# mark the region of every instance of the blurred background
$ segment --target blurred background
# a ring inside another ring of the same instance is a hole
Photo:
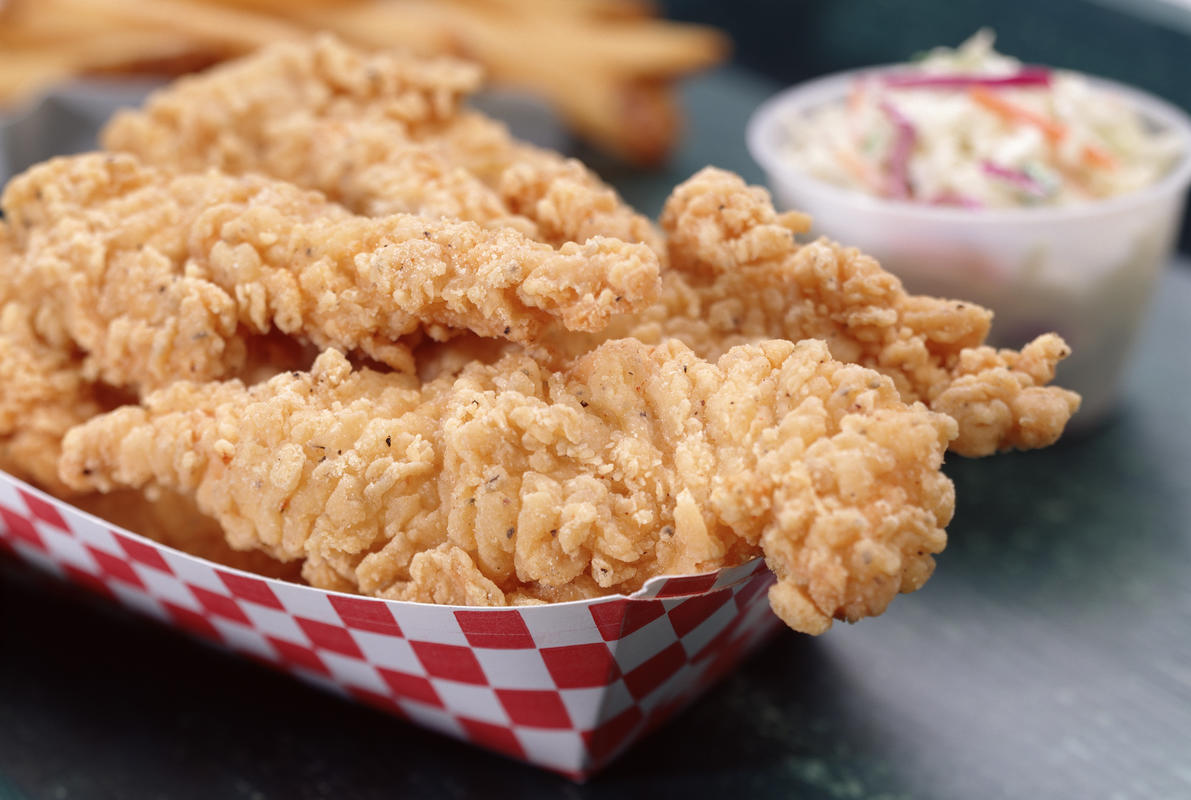
[[[528,92],[543,100],[576,137],[574,151],[619,185],[635,181],[631,170],[674,164],[673,154],[683,140],[683,89],[690,77],[723,69],[761,73],[776,88],[842,69],[899,61],[938,45],[956,46],[983,26],[996,30],[998,50],[1026,61],[1075,69],[1141,87],[1191,112],[1191,0],[797,0],[346,0],[9,0],[0,0],[0,179],[44,157],[45,132],[37,126],[4,134],[4,122],[41,96],[78,78],[158,81],[231,58],[278,39],[303,38],[323,29],[365,46],[401,46],[425,54],[450,53],[481,61],[494,84]],[[135,87],[121,95],[75,94],[52,123],[55,133],[64,152],[92,147],[91,131],[111,110],[110,98],[133,103],[145,89]],[[1179,249],[1191,253],[1191,225],[1184,219]]]
[[[998,49],[1028,62],[1052,64],[1100,75],[1145,88],[1191,111],[1191,82],[1186,80],[1191,61],[1191,2],[1182,0],[1028,0],[820,0],[665,0],[663,7],[670,18],[711,24],[729,33],[736,43],[734,61],[790,83],[826,73],[871,64],[898,61],[937,45],[956,45],[982,26],[996,30]]]

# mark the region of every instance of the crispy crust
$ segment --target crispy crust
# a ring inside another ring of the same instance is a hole
[[[478,73],[472,65],[448,59],[425,60],[398,53],[366,54],[326,35],[308,44],[283,43],[201,75],[181,80],[151,97],[143,110],[120,112],[100,137],[106,149],[133,153],[149,163],[194,171],[215,168],[230,173],[260,172],[318,190],[357,213],[376,216],[400,212],[473,221],[489,227],[510,228],[556,246],[603,236],[644,243],[662,257],[665,249],[656,228],[580,162],[515,140],[501,123],[477,113],[461,110],[461,100],[478,86]]]
[[[322,353],[311,373],[284,374],[262,385],[177,383],[134,406],[98,417],[67,435],[61,477],[77,489],[160,486],[196,495],[200,509],[220,520],[236,548],[258,547],[283,560],[305,559],[307,581],[385,597],[487,605],[555,598],[567,587],[586,595],[636,590],[650,577],[713,570],[763,552],[780,580],[771,597],[775,610],[796,629],[821,633],[834,617],[851,620],[880,613],[897,592],[915,589],[929,576],[953,507],[953,488],[938,468],[956,425],[949,417],[902,403],[890,381],[867,369],[835,362],[820,342],[769,342],[735,348],[712,365],[675,340],[653,347],[624,340],[609,342],[560,370],[520,353],[421,385],[409,376],[354,369],[336,350]]]
[[[1053,378],[1056,363],[1071,352],[1056,334],[1043,335],[1020,352],[982,347],[992,319],[991,312],[973,303],[907,294],[897,278],[864,253],[824,239],[801,245],[793,236],[807,225],[802,214],[777,215],[764,189],[747,186],[737,175],[708,167],[675,189],[665,207],[661,223],[668,237],[670,268],[664,271],[660,301],[642,311],[616,319],[600,336],[579,337],[555,330],[550,336],[554,348],[579,353],[605,337],[633,336],[649,343],[679,337],[704,358],[714,358],[736,345],[771,338],[824,340],[838,360],[864,365],[891,378],[906,402],[920,401],[955,418],[961,431],[951,446],[954,453],[981,457],[1003,449],[1041,447],[1055,441],[1079,406],[1078,394],[1046,384]]]
[[[657,290],[658,261],[646,246],[601,237],[555,249],[509,230],[486,229],[472,223],[404,215],[379,218],[356,217],[318,195],[282,182],[256,177],[237,178],[213,172],[175,175],[142,165],[130,156],[95,154],[51,160],[10,182],[2,200],[23,257],[13,260],[31,301],[50,305],[54,338],[72,339],[87,352],[89,374],[113,384],[152,388],[180,378],[211,379],[233,374],[245,363],[245,335],[278,329],[316,344],[354,349],[401,371],[413,369],[408,350],[396,340],[426,328],[470,329],[478,334],[529,341],[551,320],[577,330],[598,330],[614,313],[651,300]]]

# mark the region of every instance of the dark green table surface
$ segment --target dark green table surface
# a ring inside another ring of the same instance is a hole
[[[817,640],[786,632],[717,688],[590,783],[580,786],[423,731],[207,647],[54,581],[11,559],[0,558],[0,798],[468,798],[523,797],[1086,798],[1190,798],[1191,794],[1191,269],[1182,263],[1165,274],[1117,416],[1098,432],[1039,452],[946,464],[958,487],[958,510],[936,574],[921,592],[898,599],[882,619],[837,628]],[[629,199],[655,212],[671,183],[710,161],[761,179],[742,148],[741,132],[749,110],[774,87],[728,70],[698,80],[687,92],[694,118],[690,135],[670,174],[609,173]]]

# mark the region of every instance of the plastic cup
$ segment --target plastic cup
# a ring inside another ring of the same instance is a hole
[[[828,183],[796,168],[783,157],[783,133],[791,121],[820,106],[842,101],[856,78],[892,67],[881,67],[836,74],[795,86],[774,96],[759,107],[748,124],[747,143],[753,158],[764,168],[778,205],[803,211],[813,216],[815,233],[858,248],[874,256],[912,292],[969,300],[993,309],[995,316],[989,344],[1017,348],[1042,332],[1057,331],[1074,351],[1059,367],[1056,383],[1079,392],[1084,402],[1071,427],[1086,430],[1105,418],[1118,404],[1122,374],[1163,267],[1170,262],[1191,176],[1191,120],[1179,109],[1148,94],[1111,81],[1087,78],[1095,86],[1121,96],[1154,128],[1172,131],[1182,140],[1182,156],[1160,181],[1142,190],[1078,206],[974,209],[931,206],[875,197]]]

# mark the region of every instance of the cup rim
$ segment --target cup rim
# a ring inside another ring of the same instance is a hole
[[[791,112],[801,114],[842,97],[856,78],[905,69],[906,64],[885,64],[834,73],[791,86],[766,99],[751,115],[746,128],[746,145],[752,157],[767,173],[771,183],[801,184],[841,204],[848,204],[896,218],[981,225],[1008,223],[1048,225],[1061,220],[1088,219],[1135,209],[1186,190],[1191,183],[1191,117],[1171,103],[1152,94],[1116,81],[1071,70],[1063,70],[1080,76],[1096,87],[1118,93],[1147,120],[1175,133],[1181,141],[1182,151],[1178,159],[1163,177],[1151,185],[1113,197],[1066,206],[979,209],[939,206],[872,196],[858,190],[836,185],[786,163],[776,151],[771,138],[775,128]]]

